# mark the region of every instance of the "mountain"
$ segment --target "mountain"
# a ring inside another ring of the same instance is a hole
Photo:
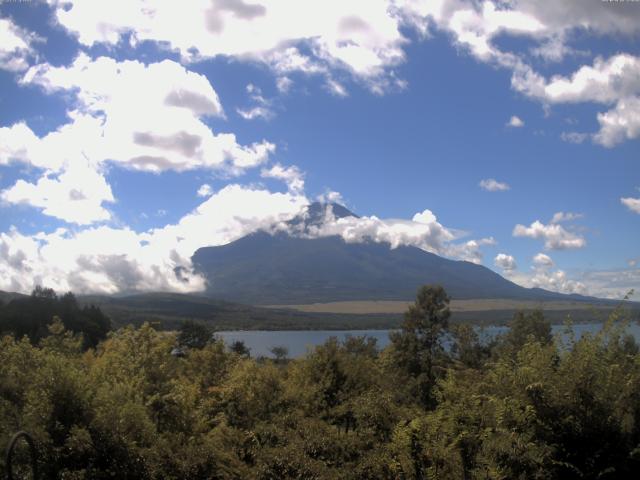
[[[14,292],[12,292],[0,291],[0,303],[5,304],[9,303],[13,299],[25,297],[26,295]]]
[[[348,243],[338,236],[315,238],[259,231],[222,246],[199,248],[192,257],[194,268],[207,278],[208,285],[206,294],[211,297],[255,305],[300,304],[353,300],[412,300],[419,286],[433,283],[443,285],[453,299],[479,299],[483,298],[535,300],[589,300],[577,295],[564,295],[539,289],[529,289],[519,286],[487,268],[470,262],[450,260],[411,246],[403,246],[391,249],[389,244],[372,242]],[[290,221],[291,230],[305,231],[322,223],[331,211],[336,218],[356,216],[341,205],[313,203],[304,214]]]

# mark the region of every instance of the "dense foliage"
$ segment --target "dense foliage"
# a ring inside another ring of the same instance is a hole
[[[84,347],[95,347],[98,343],[106,338],[106,334],[111,328],[111,323],[108,317],[97,307],[92,305],[81,307],[73,293],[69,292],[59,297],[52,289],[37,286],[30,296],[23,296],[12,300],[5,305],[0,304],[0,333],[12,333],[17,339],[26,336],[34,343],[38,342],[49,334],[47,327],[54,317],[58,317],[66,329],[74,333],[82,334]]]
[[[251,359],[241,344],[229,349],[219,340],[197,341],[181,355],[173,355],[178,335],[155,331],[150,325],[117,329],[94,349],[83,351],[81,339],[57,320],[49,325],[48,334],[35,345],[28,340],[6,336],[0,340],[0,446],[5,445],[12,433],[24,428],[36,438],[45,478],[86,479],[429,479],[635,479],[640,468],[640,355],[633,339],[624,333],[624,322],[614,314],[597,335],[562,340],[552,338],[542,314],[518,316],[513,331],[489,345],[479,344],[475,330],[466,326],[448,327],[448,299],[443,290],[426,286],[406,315],[403,327],[385,350],[379,352],[372,338],[331,339],[299,359]],[[453,336],[454,348],[442,348],[443,331]]]

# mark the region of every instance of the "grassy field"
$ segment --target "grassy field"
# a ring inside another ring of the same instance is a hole
[[[482,312],[506,310],[512,311],[523,310],[530,310],[539,308],[545,311],[555,311],[602,310],[607,311],[611,309],[611,304],[603,304],[567,301],[566,302],[558,301],[548,302],[499,299],[472,299],[468,300],[452,300],[451,305],[452,312]],[[354,314],[358,315],[367,314],[402,314],[412,302],[402,301],[339,301],[341,302],[319,303],[300,305],[266,305],[265,308],[290,309],[302,312],[313,313]]]

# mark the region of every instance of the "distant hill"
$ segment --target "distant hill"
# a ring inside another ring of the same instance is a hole
[[[277,304],[302,304],[354,300],[412,300],[419,286],[432,283],[441,284],[453,299],[509,299],[547,301],[556,300],[594,300],[580,295],[565,295],[535,288],[530,289],[519,286],[487,268],[470,262],[450,260],[411,246],[402,246],[391,250],[390,244],[369,242],[361,243],[347,243],[340,237],[305,238],[284,233],[271,234],[260,230],[226,245],[200,248],[192,257],[194,268],[208,279],[207,296],[254,305]],[[323,222],[328,206],[316,203],[310,206],[306,215],[294,219],[290,224],[302,229]],[[331,204],[334,215],[338,218],[355,215],[342,206]]]
[[[12,292],[0,291],[0,300],[3,304],[7,304],[8,303],[12,300],[18,298],[26,297],[26,295],[20,293],[14,292]]]
[[[156,292],[122,296],[87,295],[78,297],[80,304],[95,304],[110,317],[115,328],[129,324],[139,325],[147,321],[163,329],[177,329],[185,319],[191,319],[204,322],[217,330],[352,330],[398,328],[402,320],[404,308],[400,307],[389,310],[370,310],[366,313],[358,313],[359,309],[327,311],[327,306],[318,306],[316,311],[300,311],[299,306],[270,308],[263,308],[216,300],[199,295]],[[454,300],[452,304],[452,322],[470,322],[480,325],[508,324],[515,312],[541,307],[545,308],[545,317],[554,323],[561,323],[570,315],[577,323],[602,322],[614,308],[612,304],[581,305],[582,302],[562,301],[540,304],[535,302],[499,300],[491,301],[474,301]],[[627,309],[633,319],[640,320],[640,305],[630,303]]]
[[[156,325],[163,329],[177,329],[185,319],[190,319],[205,322],[216,330],[257,329],[271,330],[304,329],[368,329],[398,327],[402,315],[394,314],[352,315],[342,314],[301,312],[289,309],[281,309],[263,308],[212,299],[197,295],[157,292],[122,296],[88,295],[77,297],[81,303],[97,305],[109,316],[116,328],[130,324],[139,325],[146,321]]]
[[[396,305],[391,309],[383,302],[347,302],[347,304],[297,305],[263,308],[207,298],[201,295],[155,292],[119,296],[97,295],[78,295],[79,305],[97,305],[110,318],[115,329],[129,324],[140,325],[144,322],[149,322],[164,330],[173,330],[178,328],[184,320],[189,319],[205,322],[216,330],[354,330],[397,328],[401,323],[406,304],[402,302],[387,302]],[[541,304],[529,301],[491,300],[453,300],[452,305],[452,322],[470,322],[480,325],[508,324],[516,311],[544,307],[546,318],[555,323],[562,323],[569,314],[576,322],[600,322],[610,313],[614,305],[610,302],[597,302],[593,305],[574,301],[545,302]],[[633,318],[640,321],[640,304],[628,303],[627,308]],[[12,292],[0,292],[0,298],[6,299],[5,306],[13,298],[26,298],[26,295]]]

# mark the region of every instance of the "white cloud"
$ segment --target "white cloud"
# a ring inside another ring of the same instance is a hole
[[[534,0],[517,0],[516,7],[524,13],[533,15],[554,32],[568,32],[577,28],[581,28],[603,34],[633,34],[640,32],[640,13],[633,2],[586,2],[579,0],[568,0],[551,4]]]
[[[581,67],[569,77],[555,76],[548,80],[526,68],[521,69],[513,78],[512,84],[516,90],[547,103],[573,103],[592,102],[614,106],[611,110],[598,114],[597,118],[601,129],[591,136],[595,142],[609,148],[623,141],[638,138],[640,133],[640,58],[629,54],[619,54],[606,59],[597,57],[592,65],[585,65]],[[587,138],[583,133],[568,133],[560,136],[563,140],[580,143]]]
[[[62,173],[55,177],[50,174],[45,174],[35,183],[30,183],[23,180],[18,180],[15,185],[1,192],[0,197],[3,201],[13,204],[25,204],[42,209],[43,214],[58,218],[70,223],[85,225],[98,221],[110,220],[111,214],[102,206],[103,202],[115,202],[111,189],[103,175],[99,172],[85,160],[79,159],[69,164]]]
[[[40,147],[42,143],[29,127],[23,122],[18,122],[9,127],[0,127],[0,165],[5,165],[15,161],[29,163],[42,168],[47,167],[46,154],[46,148],[41,148],[36,153],[36,147]],[[57,170],[60,165],[55,165],[52,169]],[[51,140],[52,136],[47,135]]]
[[[477,264],[481,264],[483,260],[483,253],[481,249],[483,246],[496,245],[496,240],[492,237],[486,237],[488,238],[474,239],[464,242],[455,244],[451,243],[447,245],[443,253],[445,255],[453,258],[470,262]]]
[[[514,227],[513,234],[514,237],[525,237],[544,240],[546,250],[557,250],[583,248],[586,244],[585,238],[575,233],[570,232],[560,225],[551,223],[546,225],[537,220],[528,227],[519,224]]]
[[[347,97],[348,93],[345,87],[339,82],[331,78],[327,78],[326,85],[330,93],[336,96],[341,97]]]
[[[506,126],[515,128],[519,128],[524,126],[524,121],[517,116],[513,115],[507,123]]]
[[[271,192],[264,189],[258,189],[235,184],[226,186],[208,198],[192,212],[186,215],[176,224],[153,230],[144,235],[151,245],[164,245],[164,250],[173,249],[184,259],[189,258],[197,248],[208,245],[219,245],[228,243],[256,230],[269,228],[296,215],[309,203],[303,194]]]
[[[207,197],[212,195],[213,193],[213,188],[208,184],[202,184],[197,191],[197,195],[200,197]]]
[[[615,106],[611,111],[599,114],[600,131],[592,136],[595,142],[609,147],[628,139],[638,138],[640,134],[637,103],[640,90],[638,79],[639,57],[622,52],[608,59],[596,58],[592,65],[581,65],[571,76],[553,75],[548,80],[533,69],[527,62],[527,51],[508,51],[498,46],[495,41],[497,37],[506,35],[526,37],[535,43],[528,51],[547,60],[559,61],[566,55],[583,56],[591,54],[571,48],[567,43],[580,30],[615,36],[620,34],[633,35],[640,33],[640,10],[631,2],[588,2],[574,0],[558,2],[554,5],[530,0],[518,0],[507,2],[448,0],[433,2],[425,0],[397,0],[406,21],[423,33],[428,32],[428,24],[451,33],[456,44],[481,61],[512,70],[512,88],[543,103],[545,107],[551,104],[593,102]],[[575,135],[563,138],[574,142],[582,138]]]
[[[636,139],[640,137],[640,96],[635,96],[622,99],[616,104],[615,108],[604,113],[599,113],[597,118],[600,125],[600,129],[593,137],[594,141],[606,147],[612,147],[626,140]]]
[[[282,76],[277,78],[276,82],[276,86],[279,92],[283,94],[284,94],[288,93],[291,88],[293,84],[293,82],[290,78],[285,76]]]
[[[39,84],[48,92],[63,90],[75,92],[79,113],[75,117],[90,116],[94,121],[94,134],[88,141],[96,154],[90,157],[96,161],[116,161],[129,168],[157,172],[168,170],[182,171],[197,168],[214,168],[237,172],[263,163],[274,150],[274,145],[264,141],[247,146],[238,145],[234,134],[226,133],[214,134],[201,118],[205,116],[223,117],[224,113],[218,97],[206,77],[187,70],[179,64],[168,60],[147,65],[137,61],[118,62],[105,56],[94,60],[82,54],[68,67],[53,67],[45,63],[32,68],[26,73],[23,82]],[[62,128],[75,129],[75,122]]]
[[[585,216],[581,213],[565,212],[560,211],[555,213],[552,218],[550,223],[554,224],[559,223],[572,221],[583,218]]]
[[[640,298],[637,294],[637,287],[640,283],[640,269],[633,265],[629,269],[607,270],[600,270],[577,272],[570,276],[564,271],[560,269],[553,270],[554,264],[550,258],[543,254],[538,254],[534,258],[531,272],[509,271],[505,272],[505,276],[516,283],[526,287],[535,287],[562,293],[588,295],[603,298],[608,298],[621,300],[628,292],[636,288],[636,294],[632,299],[639,300]]]
[[[318,202],[325,203],[337,203],[343,205],[345,204],[345,200],[340,192],[334,191],[328,189],[322,194],[317,196],[316,199]]]
[[[273,112],[267,108],[262,106],[256,106],[246,109],[242,109],[240,108],[236,109],[237,113],[246,120],[251,120],[260,118],[265,119],[269,119],[273,117]]]
[[[479,186],[484,190],[493,192],[498,191],[505,191],[510,189],[510,186],[506,183],[498,181],[492,178],[484,179],[479,182]]]
[[[640,93],[640,85],[637,80],[640,75],[640,58],[629,54],[619,54],[606,59],[599,57],[595,59],[593,65],[583,65],[569,77],[553,76],[549,81],[536,74],[529,77],[521,78],[522,82],[516,82],[514,86],[521,92],[549,103],[564,103],[595,102],[605,104],[612,104],[620,99],[629,97]]]
[[[388,243],[392,249],[402,246],[414,246],[429,252],[481,264],[482,258],[481,246],[495,244],[495,240],[491,238],[486,238],[459,243],[455,243],[464,233],[446,227],[439,223],[433,212],[427,209],[414,215],[412,220],[398,219],[382,219],[372,216],[335,218],[332,213],[325,220],[322,224],[309,227],[303,234],[312,238],[339,235],[348,243],[359,243],[369,241],[379,243]]]
[[[517,265],[514,257],[510,255],[503,253],[499,253],[494,259],[494,264],[498,267],[507,272],[512,271],[517,269]]]
[[[555,265],[552,259],[547,255],[543,253],[539,253],[533,257],[533,262],[536,267],[543,268],[549,268],[554,266]]]
[[[99,43],[117,44],[125,34],[132,34],[136,42],[147,40],[165,42],[169,48],[177,50],[186,62],[222,55],[263,62],[278,72],[297,71],[318,73],[329,68],[343,70],[367,84],[376,85],[393,67],[405,58],[401,48],[405,40],[400,31],[401,19],[392,12],[392,4],[387,0],[347,0],[339,2],[322,3],[307,1],[254,0],[250,2],[241,0],[197,0],[188,8],[170,1],[162,1],[149,5],[142,0],[115,5],[89,5],[79,1],[59,2],[51,0],[55,4],[57,22],[76,35],[84,46]],[[299,47],[303,46],[308,54],[299,54]],[[289,58],[296,51],[296,58]],[[186,28],[175,28],[182,24]]]
[[[563,141],[576,144],[580,144],[589,139],[590,135],[588,133],[578,132],[562,132],[560,137]]]
[[[290,192],[299,194],[303,192],[305,183],[304,180],[304,173],[296,166],[285,167],[280,164],[276,164],[269,169],[263,169],[261,172],[261,177],[266,178],[272,178],[284,181],[287,185]]]
[[[0,68],[12,72],[18,72],[26,70],[29,66],[29,59],[34,56],[34,52],[31,46],[32,43],[40,40],[38,37],[25,31],[16,25],[8,18],[0,18]]]
[[[136,110],[160,109],[168,106],[176,109],[168,111],[177,114],[186,112],[195,117],[206,115],[224,117],[224,112],[217,94],[205,76],[188,70],[179,64],[170,60],[164,60],[158,63],[145,64],[141,62],[128,60],[120,62],[112,58],[103,56],[93,59],[81,52],[70,66],[56,67],[46,63],[34,66],[24,75],[23,82],[37,84],[49,93],[65,90],[72,91],[76,94],[80,108],[91,113],[121,109],[126,102],[135,102]]]
[[[202,121],[205,116],[224,117],[224,111],[216,93],[206,77],[187,70],[177,63],[167,60],[146,65],[136,61],[119,62],[103,56],[93,60],[81,53],[69,67],[59,67],[43,64],[28,69],[22,81],[27,84],[37,84],[47,92],[69,91],[75,104],[69,114],[70,122],[39,138],[24,122],[0,128],[0,165],[15,161],[27,163],[45,170],[35,185],[21,181],[3,193],[4,200],[14,203],[24,203],[44,208],[43,212],[71,222],[86,223],[108,219],[109,215],[101,203],[115,200],[101,172],[108,161],[131,169],[159,172],[167,170],[181,171],[202,168],[218,170],[226,174],[237,174],[266,162],[275,149],[274,144],[264,141],[245,146],[239,145],[233,133],[215,133]],[[74,204],[62,200],[74,196]],[[75,197],[72,192],[84,192]],[[68,209],[69,204],[80,208]]]
[[[640,297],[638,289],[638,285],[640,285],[640,268],[636,268],[609,270],[586,271],[581,273],[580,279],[587,287],[589,294],[600,297],[621,300],[632,290],[635,290],[635,294],[631,300],[640,301]]]
[[[552,7],[530,0],[517,0],[506,2],[454,0],[346,0],[327,4],[309,0],[287,2],[280,0],[197,0],[187,8],[167,0],[148,5],[144,0],[134,0],[116,5],[109,4],[91,5],[76,0],[68,1],[48,0],[54,5],[56,20],[86,45],[98,43],[116,44],[129,34],[135,44],[147,40],[160,42],[165,47],[179,52],[185,62],[223,55],[246,61],[257,61],[268,65],[283,83],[279,84],[280,91],[287,91],[290,85],[288,74],[296,72],[311,75],[322,75],[330,92],[343,96],[347,91],[344,85],[336,82],[334,72],[359,81],[376,93],[405,88],[407,83],[396,76],[395,67],[406,59],[403,48],[410,40],[402,34],[402,27],[413,28],[424,39],[433,27],[451,33],[455,43],[479,60],[510,69],[513,73],[513,88],[545,103],[596,101],[617,104],[617,108],[601,116],[601,131],[593,140],[608,147],[627,138],[638,138],[635,129],[613,134],[607,133],[607,127],[621,115],[628,116],[630,107],[622,111],[621,99],[629,104],[629,90],[639,91],[632,72],[623,64],[628,61],[637,62],[637,57],[621,53],[608,60],[598,59],[593,67],[581,66],[571,78],[557,76],[548,81],[535,72],[526,62],[528,52],[556,62],[566,55],[585,55],[566,44],[580,29],[605,35],[634,35],[640,32],[640,15],[632,3],[591,2],[587,7],[579,0],[560,2]],[[525,52],[506,51],[497,46],[495,40],[504,35],[524,37],[533,40],[533,46]],[[265,114],[264,109],[241,108],[247,118],[257,118]],[[177,23],[189,27],[176,28]]]
[[[23,235],[13,228],[7,233],[0,233],[0,290],[28,292],[37,284],[49,285],[58,290],[72,290],[79,293],[99,292],[109,294],[132,291],[171,291],[186,292],[204,290],[204,279],[192,272],[191,255],[200,247],[225,244],[258,229],[289,219],[298,213],[308,203],[304,196],[273,192],[236,185],[229,185],[207,199],[192,212],[186,215],[177,223],[139,234],[128,228],[92,227],[76,232],[61,229],[49,234],[41,233],[31,236]]]
[[[502,254],[497,256],[494,262],[496,266],[502,268],[506,277],[518,284],[529,288],[534,287],[556,292],[568,294],[573,294],[575,293],[584,295],[591,292],[584,283],[568,277],[565,271],[559,269],[551,270],[555,265],[552,259],[547,255],[543,253],[538,253],[533,259],[532,272],[522,272],[517,270],[513,257],[506,255],[498,259]]]
[[[348,217],[331,220],[310,229],[309,236],[316,237],[339,235],[348,243],[358,243],[369,241],[389,243],[392,249],[404,245],[412,245],[434,253],[443,253],[446,249],[446,244],[456,238],[454,234],[439,223],[431,211],[426,210],[414,216],[413,221],[398,219],[380,219],[376,216],[362,217]]]
[[[243,118],[247,120],[252,120],[257,118],[261,118],[267,120],[271,119],[275,114],[272,108],[272,102],[264,97],[260,88],[252,84],[248,84],[246,89],[254,106],[244,109],[239,108],[235,111]]]
[[[562,293],[572,294],[573,293],[584,295],[588,293],[588,289],[583,282],[578,281],[568,278],[566,273],[562,270],[550,271],[546,269],[537,269],[529,281],[529,286],[541,288]]]
[[[627,198],[622,198],[620,199],[621,203],[627,207],[630,211],[640,214],[640,198],[626,197]]]

